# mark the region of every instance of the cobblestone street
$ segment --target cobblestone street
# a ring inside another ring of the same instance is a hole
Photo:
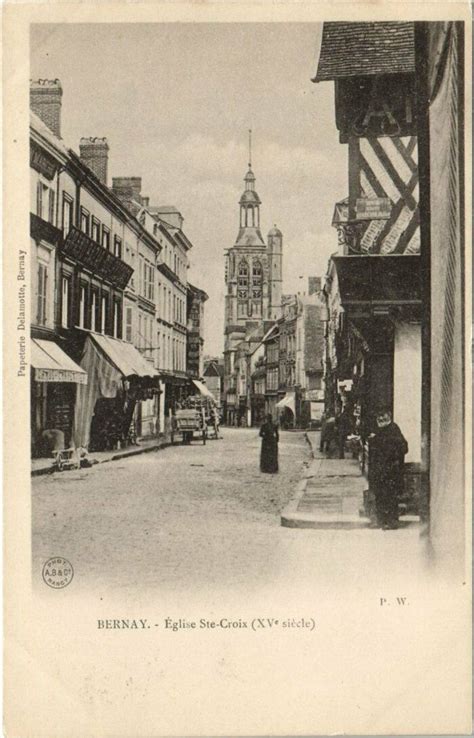
[[[65,556],[75,567],[74,592],[79,593],[92,590],[127,594],[138,591],[164,592],[240,592],[246,597],[253,592],[317,590],[328,592],[340,587],[383,586],[390,570],[390,583],[414,584],[423,573],[423,545],[417,528],[388,532],[367,530],[297,530],[280,527],[280,516],[310,462],[310,450],[303,433],[282,432],[280,442],[280,473],[272,476],[259,473],[259,439],[257,429],[222,429],[223,440],[174,447],[85,469],[35,478],[32,485],[33,523],[33,568],[35,584],[40,582],[42,564],[51,556]]]
[[[279,514],[291,495],[309,456],[309,449],[302,433],[283,433],[280,444],[280,474],[272,476],[259,473],[259,431],[223,428],[223,440],[188,446],[177,445],[172,448],[82,470],[58,473],[33,480],[33,556],[36,575],[49,555],[63,555],[74,564],[77,588],[104,584],[117,588],[186,588],[192,584],[210,588],[231,583],[234,590],[240,583],[248,587],[277,576],[285,554],[283,544],[289,533],[280,528]]]

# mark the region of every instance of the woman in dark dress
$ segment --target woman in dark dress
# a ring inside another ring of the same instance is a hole
[[[272,417],[269,413],[262,425],[260,431],[260,437],[262,438],[260,462],[260,471],[266,473],[274,473],[278,472],[278,443],[279,439],[278,428],[273,422]]]

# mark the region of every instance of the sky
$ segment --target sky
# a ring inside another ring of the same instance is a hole
[[[193,244],[188,279],[210,296],[205,305],[205,354],[218,355],[223,352],[224,298],[224,251],[235,243],[238,231],[239,207],[248,160],[248,128],[253,129],[252,167],[256,177],[256,189],[261,199],[261,229],[264,237],[275,223],[283,233],[283,291],[287,293],[307,291],[307,276],[324,274],[329,256],[337,249],[337,235],[331,225],[334,203],[347,195],[347,147],[339,144],[334,111],[334,85],[330,82],[313,84],[322,26],[309,23],[208,23],[108,24],[34,24],[31,33],[31,78],[59,78],[63,88],[62,111],[62,136],[67,145],[78,151],[81,136],[106,136],[109,144],[109,186],[114,176],[142,176],[142,194],[150,197],[150,204],[175,205],[184,216],[184,231]]]

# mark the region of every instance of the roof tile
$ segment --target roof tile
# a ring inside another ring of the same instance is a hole
[[[323,24],[323,33],[316,75],[312,81],[317,82],[346,77],[401,73],[409,73],[414,71],[414,22],[367,22],[363,23],[341,22],[329,22]]]

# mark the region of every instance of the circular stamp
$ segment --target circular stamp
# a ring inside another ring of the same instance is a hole
[[[72,565],[69,561],[62,557],[52,557],[45,562],[42,572],[42,576],[45,583],[49,586],[55,589],[63,588],[70,584],[73,578],[74,572]]]

